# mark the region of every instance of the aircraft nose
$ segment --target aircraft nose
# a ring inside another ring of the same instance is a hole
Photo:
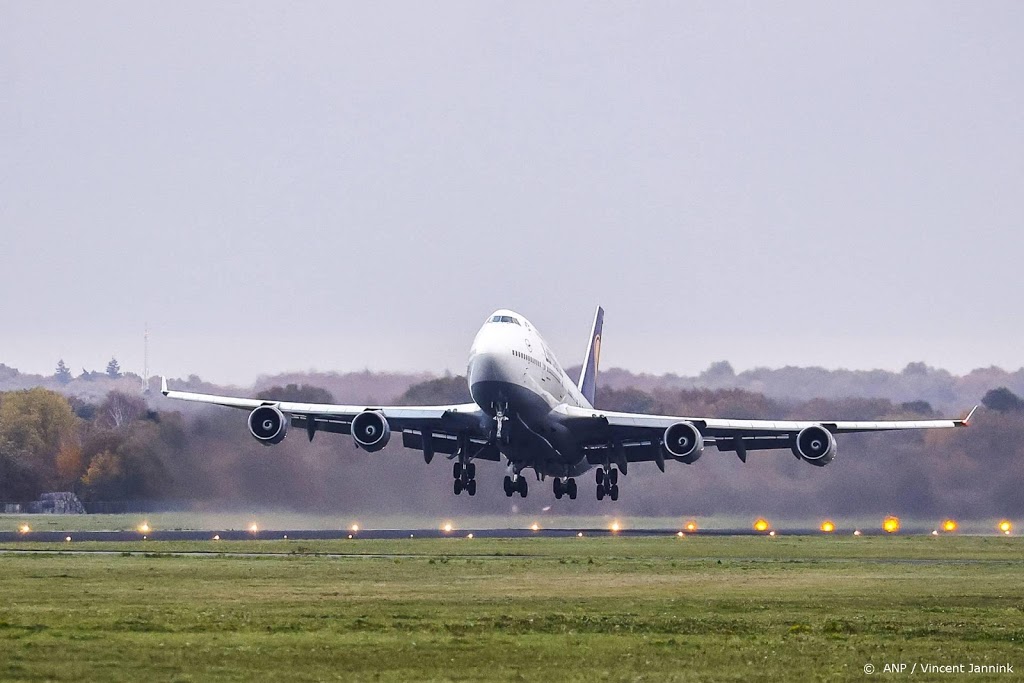
[[[501,371],[502,363],[497,352],[489,350],[477,351],[471,358],[469,370],[470,378],[471,382],[495,381],[501,378]]]

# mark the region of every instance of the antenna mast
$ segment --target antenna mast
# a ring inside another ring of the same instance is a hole
[[[148,322],[146,322],[144,330],[144,366],[141,380],[142,382],[142,394],[149,394],[149,381],[150,377],[149,362],[149,341]]]

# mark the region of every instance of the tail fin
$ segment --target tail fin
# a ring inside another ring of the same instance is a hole
[[[592,405],[594,405],[602,335],[604,312],[602,308],[598,305],[591,333],[578,384],[578,388],[586,400]]]

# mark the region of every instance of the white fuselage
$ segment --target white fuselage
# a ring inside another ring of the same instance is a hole
[[[536,419],[562,403],[578,407],[591,407],[575,384],[562,369],[555,356],[534,326],[522,316],[507,310],[499,310],[492,314],[478,332],[471,346],[467,374],[471,394],[480,407],[489,414],[494,415],[496,399],[494,391],[509,391],[507,399],[509,411]],[[510,318],[516,322],[495,320]]]
[[[540,473],[562,476],[573,476],[589,469],[571,433],[559,423],[551,409],[563,404],[584,408],[591,407],[574,382],[568,377],[539,333],[523,316],[507,310],[499,310],[492,314],[478,332],[471,347],[467,375],[470,392],[474,400],[486,414],[494,416],[500,413],[508,423],[505,440],[500,440],[498,446],[516,467],[532,467]]]

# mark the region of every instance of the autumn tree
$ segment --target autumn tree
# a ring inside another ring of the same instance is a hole
[[[466,377],[457,375],[441,377],[412,385],[399,398],[397,403],[407,405],[433,405],[465,403],[471,400]]]
[[[39,388],[3,394],[0,404],[0,492],[4,497],[16,499],[34,498],[38,493],[55,488],[63,481],[59,474],[58,459],[63,449],[73,449],[78,439],[78,421],[66,399],[58,393]]]
[[[1002,412],[1014,412],[1024,410],[1024,401],[1006,387],[1001,387],[989,391],[982,397],[982,402],[987,408]]]
[[[104,400],[96,409],[96,421],[104,427],[116,428],[139,419],[149,413],[144,398],[119,391],[111,391]]]

